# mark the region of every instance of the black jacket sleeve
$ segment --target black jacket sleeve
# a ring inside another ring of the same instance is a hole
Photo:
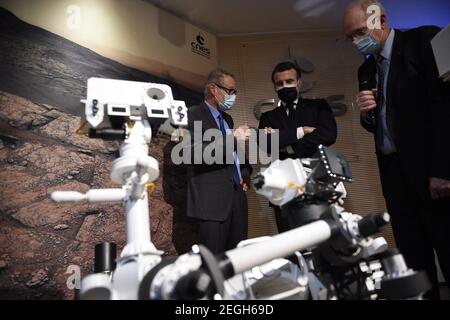
[[[316,102],[318,103],[317,107],[320,108],[320,114],[318,123],[315,131],[310,134],[305,135],[302,139],[299,140],[292,146],[298,158],[310,157],[314,153],[316,152],[319,145],[329,146],[333,145],[336,141],[337,137],[337,126],[336,121],[334,115],[330,106],[326,100],[321,99]]]
[[[279,148],[282,149],[297,142],[298,141],[297,136],[297,128],[292,128],[278,129],[277,130],[279,137]],[[261,116],[258,128],[263,131],[266,128],[271,128],[276,127],[270,123],[270,119],[267,113],[263,113]],[[271,136],[270,132],[269,134],[265,135],[267,143],[266,144],[266,148],[264,148],[264,144],[259,140],[259,145],[263,150],[269,154],[271,153]],[[260,138],[258,133],[258,139]]]

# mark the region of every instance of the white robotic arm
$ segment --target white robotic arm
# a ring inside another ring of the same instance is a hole
[[[121,142],[120,157],[113,162],[111,173],[111,180],[116,183],[122,185],[122,188],[89,190],[86,194],[71,191],[52,193],[51,198],[57,202],[123,203],[125,211],[127,242],[117,262],[117,266],[111,276],[100,273],[90,275],[83,279],[80,294],[81,299],[99,298],[104,299],[137,299],[139,285],[144,275],[161,261],[162,251],[156,249],[151,240],[147,185],[159,177],[159,166],[157,160],[148,155],[152,135],[152,124],[159,125],[169,118],[173,126],[187,126],[187,109],[183,101],[174,100],[170,86],[161,84],[94,78],[89,78],[87,86],[87,97],[85,101],[85,120],[89,127],[89,137],[107,140],[117,140]]]

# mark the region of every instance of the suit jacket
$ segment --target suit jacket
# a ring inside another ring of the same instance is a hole
[[[444,82],[440,79],[430,41],[441,29],[431,26],[425,26],[403,32],[395,29],[395,33],[386,94],[386,116],[388,128],[393,140],[400,158],[404,165],[410,179],[418,192],[428,197],[429,192],[428,183],[431,176],[450,180],[450,102],[449,98],[450,84]],[[366,68],[374,70],[373,66],[376,62],[372,56],[359,68]],[[377,127],[369,124],[361,117],[361,123],[369,132],[376,133]],[[380,112],[378,107],[375,112]]]
[[[280,150],[290,145],[296,154],[290,155],[285,152],[280,152],[280,161],[289,158],[305,158],[313,156],[316,152],[319,144],[329,146],[335,143],[337,136],[337,128],[335,118],[330,106],[324,99],[307,99],[299,98],[295,111],[295,125],[290,124],[285,107],[281,106],[270,111],[262,114],[259,123],[259,129],[263,129],[267,127],[274,129],[279,129],[279,138]],[[313,133],[305,135],[301,140],[297,139],[297,128],[304,126],[316,127],[316,129]],[[271,153],[270,135],[269,133],[266,152]]]
[[[236,139],[219,139],[212,142],[203,142],[200,137],[194,135],[194,121],[200,121],[202,124],[202,134],[209,129],[215,129],[219,130],[218,126],[207,105],[203,102],[202,104],[188,108],[188,129],[191,135],[191,143],[190,145],[192,157],[195,155],[196,146],[201,146],[202,153],[207,148],[223,149],[224,160],[223,164],[208,164],[203,161],[199,164],[191,164],[187,166],[187,216],[189,217],[212,221],[225,221],[232,210],[232,198],[235,191],[234,187],[233,176],[234,164],[225,164],[226,152],[231,150],[231,155],[227,156],[232,159],[232,154],[237,148]],[[243,178],[249,178],[252,171],[252,168],[245,159],[240,159],[240,164],[241,174]],[[227,113],[220,111],[231,130],[234,125],[232,117]],[[226,147],[230,143],[234,143],[232,148]]]

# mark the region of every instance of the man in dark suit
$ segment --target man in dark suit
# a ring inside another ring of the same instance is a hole
[[[335,143],[337,136],[337,128],[335,118],[329,105],[324,99],[303,99],[298,92],[302,84],[301,77],[301,72],[295,63],[289,62],[282,62],[275,67],[272,74],[272,82],[280,100],[279,106],[271,111],[262,114],[259,123],[259,129],[264,129],[267,134],[267,152],[271,152],[270,136],[274,130],[278,130],[279,138],[279,157],[281,161],[288,158],[307,158],[313,156],[316,152],[319,145],[329,146]],[[280,233],[289,230],[287,220],[282,214],[279,207],[274,207],[278,230]],[[265,145],[260,143],[260,147]]]
[[[419,270],[426,270],[434,287],[425,297],[439,299],[439,290],[433,248],[436,252],[444,275],[448,285],[450,280],[450,203],[448,188],[450,177],[450,131],[448,127],[450,120],[449,86],[440,80],[430,42],[440,29],[436,27],[421,27],[403,32],[389,27],[383,6],[377,1],[366,0],[357,2],[349,6],[344,15],[344,32],[362,54],[366,55],[366,60],[359,70],[359,75],[376,84],[374,90],[363,90],[358,94],[357,103],[361,113],[361,125],[374,135],[382,188],[388,210],[391,216],[395,240],[410,267]],[[375,4],[379,9],[378,20],[368,21],[369,14],[367,8]]]
[[[216,255],[235,247],[242,240],[247,239],[248,219],[248,212],[246,192],[250,185],[251,166],[246,163],[244,158],[239,158],[238,146],[248,140],[248,126],[242,126],[233,132],[234,123],[232,117],[225,112],[233,107],[236,96],[236,82],[233,74],[219,68],[209,75],[205,88],[205,101],[201,104],[188,109],[188,127],[191,137],[191,150],[194,162],[187,167],[187,177],[188,181],[187,194],[187,215],[198,220],[200,242],[210,249]],[[203,137],[207,131],[216,137],[211,141],[203,141]],[[207,159],[204,155],[211,155],[216,159]]]

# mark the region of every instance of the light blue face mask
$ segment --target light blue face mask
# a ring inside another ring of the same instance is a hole
[[[367,35],[361,37],[353,42],[358,51],[364,55],[375,54],[380,52],[381,46],[381,41],[377,40],[374,39],[371,34],[367,34]]]
[[[222,111],[226,111],[230,110],[234,106],[236,98],[236,95],[231,95],[225,94],[224,101],[222,103],[216,99],[219,104],[219,106]]]

